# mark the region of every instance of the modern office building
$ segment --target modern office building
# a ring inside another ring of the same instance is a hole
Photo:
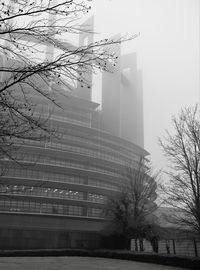
[[[128,141],[97,128],[98,124],[98,104],[72,96],[64,101],[65,111],[56,108],[51,117],[51,124],[59,129],[59,136],[47,142],[43,141],[26,141],[16,150],[17,163],[5,159],[3,164],[7,165],[7,173],[1,177],[0,194],[0,214],[1,218],[0,227],[0,247],[5,249],[28,248],[41,248],[94,247],[98,244],[99,234],[106,224],[107,220],[105,214],[106,203],[107,199],[112,193],[117,191],[124,180],[124,169],[127,164],[134,164],[140,156],[144,156],[148,153],[140,147]]]
[[[125,169],[127,165],[135,166],[141,157],[145,157],[148,153],[143,148],[143,134],[142,123],[137,123],[140,118],[142,122],[141,108],[134,99],[136,88],[132,88],[132,81],[123,74],[126,87],[115,85],[115,79],[111,85],[112,76],[121,76],[119,70],[117,75],[111,74],[103,75],[102,110],[99,110],[99,104],[91,101],[91,94],[87,88],[81,90],[77,87],[73,96],[61,96],[59,101],[62,108],[56,107],[52,108],[45,100],[38,97],[38,102],[41,106],[43,113],[42,117],[46,117],[51,112],[50,123],[57,131],[57,136],[53,136],[50,141],[37,141],[29,140],[16,142],[17,149],[15,155],[17,163],[6,158],[0,162],[6,167],[6,173],[1,176],[0,189],[0,249],[61,248],[76,248],[87,247],[94,248],[100,246],[100,234],[109,220],[106,214],[107,201],[109,197],[120,190],[121,185],[126,184]],[[136,62],[132,64],[128,62],[122,66],[137,77]],[[114,113],[110,114],[109,108],[113,108]],[[115,97],[119,103],[113,102]]]

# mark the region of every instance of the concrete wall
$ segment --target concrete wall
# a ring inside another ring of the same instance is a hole
[[[133,53],[121,56],[121,52],[120,45],[118,44],[114,46],[114,50],[117,56],[119,56],[118,62],[116,68],[110,67],[112,73],[103,73],[102,78],[102,97],[101,128],[107,131],[113,135],[118,136],[142,147],[144,147],[143,127],[143,102],[142,79],[142,75],[141,71],[137,69],[136,53]],[[115,39],[119,38],[118,35]]]
[[[105,72],[102,73],[102,100],[101,123],[101,128],[106,131],[107,131],[113,135],[118,136],[120,135],[120,110],[121,88],[121,49],[120,44],[114,44],[116,45],[112,46],[112,50],[118,58],[117,65],[115,68],[113,66],[109,66],[109,70],[111,70],[111,73]],[[121,37],[119,36],[115,36],[114,39],[118,39]]]
[[[121,125],[120,134],[123,139],[125,139],[142,147],[144,146],[143,129],[143,106],[142,83],[142,77],[141,71],[139,71],[137,67],[136,54],[132,53],[127,55],[123,55],[121,58],[121,74],[122,78],[121,83],[121,102],[120,106],[121,116]]]

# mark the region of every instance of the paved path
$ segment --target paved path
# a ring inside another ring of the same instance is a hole
[[[111,259],[101,258],[79,257],[15,257],[0,257],[0,269],[3,270],[179,270],[184,269],[178,267],[166,266],[153,264],[122,260]]]

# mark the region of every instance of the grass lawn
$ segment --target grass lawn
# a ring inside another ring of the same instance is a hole
[[[180,270],[184,268],[182,268],[152,264],[121,260],[113,259],[86,257],[0,257],[0,269],[3,270]]]

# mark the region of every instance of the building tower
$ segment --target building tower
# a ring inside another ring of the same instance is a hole
[[[108,223],[110,217],[106,214],[107,204],[110,197],[119,194],[122,185],[126,185],[127,178],[125,173],[127,164],[136,165],[138,160],[147,156],[148,152],[143,149],[142,140],[143,128],[141,99],[142,95],[138,93],[141,78],[136,66],[136,55],[132,54],[119,59],[119,67],[114,73],[103,74],[102,105],[102,113],[98,112],[99,104],[91,101],[91,89],[76,87],[73,96],[64,95],[62,91],[66,93],[66,89],[59,89],[60,96],[56,96],[58,104],[62,107],[54,107],[51,112],[49,121],[52,128],[57,131],[58,136],[53,136],[48,140],[35,141],[30,138],[16,141],[17,148],[13,148],[13,153],[18,162],[8,158],[1,158],[1,164],[7,168],[6,174],[1,175],[0,190],[0,249],[91,248],[96,248],[100,246],[100,238],[101,232]],[[33,92],[33,98],[34,104],[38,104],[43,114],[39,115],[45,118],[51,104],[42,96]],[[91,42],[91,37],[87,35],[80,40],[80,44],[84,45],[86,41]],[[91,72],[86,77],[88,83],[92,82]],[[94,118],[101,123],[101,127],[94,125]],[[116,54],[120,55],[120,46],[116,45]],[[63,46],[69,46],[66,42]]]
[[[103,73],[102,80],[102,109],[101,128],[109,132],[114,135],[122,138],[138,145],[144,148],[143,127],[143,102],[142,79],[142,75],[141,71],[137,69],[136,53],[133,53],[121,56],[120,44],[116,44],[114,49],[116,54],[119,58],[118,62],[117,67],[113,69],[111,73]]]

